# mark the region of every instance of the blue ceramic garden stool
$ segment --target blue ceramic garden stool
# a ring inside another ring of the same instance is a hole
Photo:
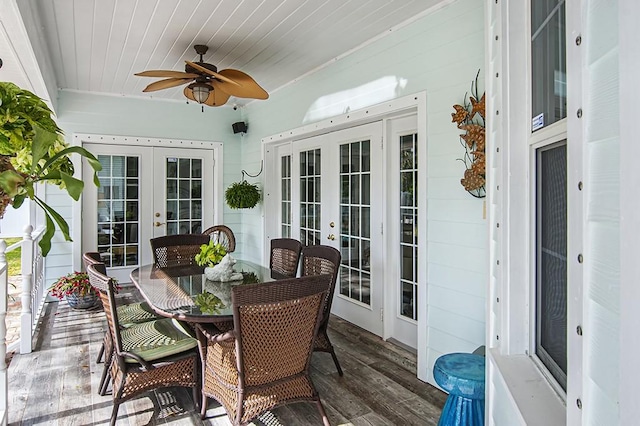
[[[485,370],[485,358],[480,355],[465,353],[452,353],[441,356],[436,360],[433,371],[435,380],[440,387],[449,392],[449,395],[442,411],[438,426],[484,426]]]

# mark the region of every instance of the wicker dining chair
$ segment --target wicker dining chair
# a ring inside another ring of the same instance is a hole
[[[159,267],[164,268],[169,267],[191,265],[195,264],[195,257],[200,251],[200,246],[209,242],[209,237],[202,234],[176,234],[158,237],[150,239],[151,246],[155,264]]]
[[[330,317],[332,301],[336,286],[337,278],[341,260],[341,253],[336,249],[332,247],[323,245],[315,245],[313,246],[307,246],[302,249],[302,270],[301,274],[303,277],[321,274],[329,274],[332,278],[330,289],[326,296],[323,309],[323,313],[314,348],[314,351],[326,352],[330,353],[336,366],[339,375],[344,376],[334,349],[327,332]]]
[[[215,225],[203,231],[203,234],[207,235],[212,240],[220,244],[226,248],[227,252],[235,252],[236,243],[235,236],[232,230],[228,227],[224,225]]]
[[[194,405],[197,405],[199,391],[197,341],[181,323],[174,319],[166,318],[133,325],[123,329],[119,326],[118,315],[115,303],[115,281],[100,271],[102,264],[86,266],[91,285],[98,289],[106,316],[109,330],[113,344],[113,359],[110,366],[111,379],[113,384],[113,408],[110,422],[111,426],[115,425],[119,408],[121,404],[150,390],[175,386],[193,388]]]
[[[298,266],[302,248],[302,244],[297,240],[289,238],[277,238],[270,241],[270,263],[271,277],[275,279],[292,278],[297,275]]]
[[[133,324],[136,324],[158,319],[149,305],[145,302],[133,302],[135,303],[121,304],[117,306],[118,316],[121,327],[126,328]],[[108,373],[113,356],[113,345],[110,332],[107,329],[103,341],[95,363],[100,363],[104,354],[104,366],[98,390],[100,395],[105,395],[109,384],[109,377]],[[99,252],[87,252],[83,254],[83,263],[86,271],[87,265],[93,265],[101,273],[106,275],[106,267],[101,258]]]
[[[245,425],[261,414],[277,406],[300,401],[310,401],[315,403],[325,425],[329,424],[325,411],[309,374],[309,368],[315,334],[318,329],[323,302],[330,285],[331,276],[325,275],[309,277],[286,279],[265,283],[234,286],[231,291],[234,316],[234,329],[221,334],[212,326],[197,324],[196,328],[203,365],[203,379],[201,413],[202,419],[206,416],[207,398],[214,398],[224,407],[232,424]]]

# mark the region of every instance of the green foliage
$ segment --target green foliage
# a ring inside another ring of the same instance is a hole
[[[223,245],[212,240],[207,244],[203,244],[200,248],[200,252],[196,254],[195,259],[196,263],[200,266],[206,266],[210,267],[214,266],[219,263],[222,259],[227,253],[226,249]]]
[[[87,273],[80,272],[76,271],[68,274],[58,279],[50,288],[51,295],[60,299],[71,294],[75,294],[81,297],[93,292],[94,290],[90,283],[89,278]]]
[[[245,179],[241,182],[235,182],[228,187],[225,193],[226,202],[231,209],[254,208],[261,198],[260,192],[257,185],[248,183]]]
[[[74,169],[70,155],[76,153],[85,158],[94,170],[93,183],[99,186],[96,172],[101,170],[101,165],[95,156],[85,149],[77,146],[69,147],[64,140],[61,130],[52,118],[53,113],[38,96],[9,82],[0,82],[0,219],[4,213],[6,206],[11,203],[17,209],[28,197],[45,211],[46,230],[39,244],[45,257],[50,250],[52,238],[55,232],[56,223],[67,241],[71,241],[68,224],[63,217],[35,195],[35,184],[41,182],[56,185],[67,192],[72,199],[78,200],[84,187],[84,182],[73,177]]]
[[[197,295],[194,300],[195,305],[204,313],[209,314],[215,314],[226,307],[219,297],[218,297],[212,293],[206,291],[202,293]]]

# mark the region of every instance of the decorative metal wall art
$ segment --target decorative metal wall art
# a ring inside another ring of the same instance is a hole
[[[458,128],[466,132],[460,136],[460,142],[465,151],[463,158],[458,158],[465,166],[464,176],[460,181],[465,190],[478,199],[486,196],[486,191],[485,186],[486,180],[485,143],[485,93],[480,97],[478,91],[478,82],[479,70],[475,80],[471,85],[471,95],[467,100],[467,93],[464,97],[463,105],[452,105],[455,110],[452,114],[452,122],[456,123]]]

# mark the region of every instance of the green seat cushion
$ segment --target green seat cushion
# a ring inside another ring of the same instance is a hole
[[[122,347],[124,351],[134,353],[149,362],[186,351],[197,346],[197,341],[188,330],[184,328],[180,322],[174,319],[166,318],[132,325],[121,331]],[[126,358],[126,362],[135,363],[136,361],[130,358]]]
[[[141,323],[154,320],[159,319],[150,307],[146,302],[141,302],[139,303],[134,303],[118,306],[117,309],[118,320],[121,326],[126,328],[133,324]]]

